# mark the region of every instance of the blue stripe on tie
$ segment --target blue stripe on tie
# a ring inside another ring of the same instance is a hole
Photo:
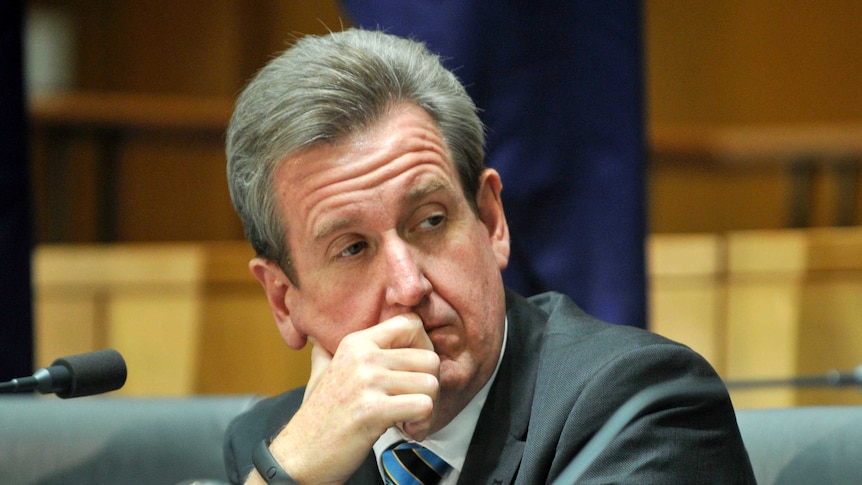
[[[387,485],[433,485],[438,483],[441,479],[451,468],[445,461],[429,450],[416,443],[407,443],[403,442],[382,452],[382,461]]]

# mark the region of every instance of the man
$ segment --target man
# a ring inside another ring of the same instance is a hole
[[[377,32],[351,30],[322,37],[305,37],[263,69],[241,94],[227,135],[228,175],[232,198],[257,255],[249,267],[264,289],[282,338],[294,349],[312,344],[312,373],[307,386],[264,401],[232,424],[227,434],[226,459],[231,482],[383,483],[383,477],[400,474],[392,449],[406,442],[425,446],[408,453],[424,457],[427,473],[442,475],[443,483],[545,483],[554,480],[610,415],[636,392],[652,384],[687,377],[718,379],[707,363],[689,349],[646,332],[597,322],[559,294],[543,294],[527,300],[504,289],[501,276],[509,257],[509,233],[500,198],[502,183],[495,170],[483,168],[483,132],[473,104],[458,81],[421,44]],[[640,483],[742,483],[754,481],[728,397],[684,401],[649,410],[624,431],[586,472],[589,480]]]

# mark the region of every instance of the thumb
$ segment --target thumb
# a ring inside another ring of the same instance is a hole
[[[309,342],[312,344],[311,357],[311,370],[309,380],[307,384],[303,400],[305,400],[312,393],[319,382],[332,359],[332,355],[325,349],[316,342],[313,338],[309,338]]]

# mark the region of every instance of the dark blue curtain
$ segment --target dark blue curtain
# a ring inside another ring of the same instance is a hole
[[[476,102],[488,130],[488,164],[500,172],[504,183],[503,199],[512,234],[512,260],[504,275],[507,286],[527,295],[551,289],[566,293],[588,312],[610,322],[640,327],[646,326],[645,229],[645,203],[643,147],[641,21],[640,2],[628,0],[590,1],[548,0],[342,0],[345,11],[354,25],[382,30],[424,41],[456,72]]]
[[[0,300],[3,304],[0,310],[0,381],[31,374],[33,370],[32,320],[30,278],[30,245],[29,184],[27,154],[27,131],[25,127],[22,50],[23,1],[7,0],[0,4]]]

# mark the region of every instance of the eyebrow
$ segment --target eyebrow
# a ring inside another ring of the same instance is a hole
[[[434,193],[442,191],[448,194],[452,194],[451,188],[441,181],[437,180],[429,181],[409,188],[403,199],[409,203],[417,203]],[[330,235],[343,229],[359,223],[359,218],[353,217],[347,217],[324,223],[313,235],[313,240],[316,244],[330,236]]]
[[[358,218],[352,217],[348,217],[325,223],[314,233],[313,240],[314,243],[318,243],[328,237],[332,234],[344,228],[352,225],[358,223]]]
[[[405,200],[412,203],[418,202],[432,194],[439,191],[443,191],[449,194],[452,192],[446,184],[439,180],[432,180],[412,187],[408,190],[405,196]]]

